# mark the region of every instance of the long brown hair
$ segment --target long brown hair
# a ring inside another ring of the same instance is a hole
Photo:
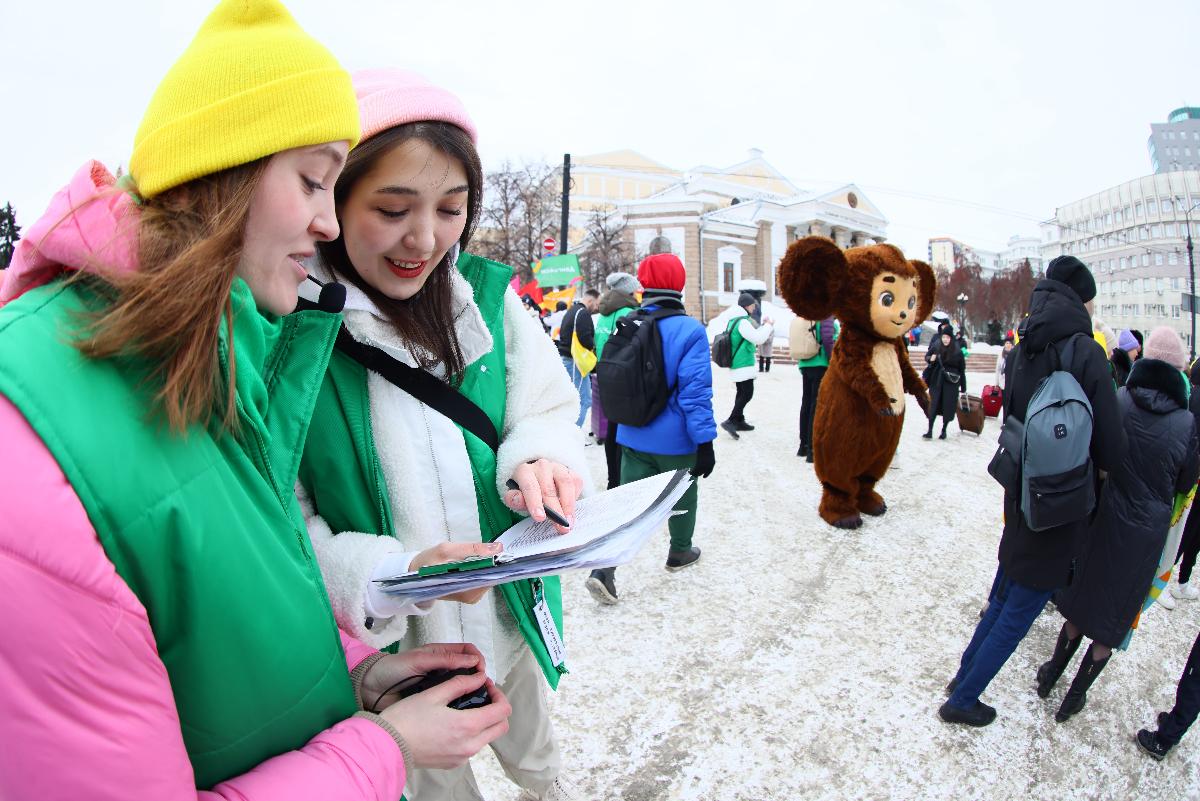
[[[262,159],[187,182],[143,202],[138,221],[138,270],[126,273],[107,271],[99,264],[96,273],[110,302],[86,319],[75,346],[92,358],[136,356],[150,364],[148,379],[156,389],[154,398],[174,432],[183,432],[188,426],[220,413],[222,425],[236,430],[235,381],[236,360],[232,331],[231,287],[242,253],[243,237],[253,195],[268,159]],[[218,360],[219,330],[224,316],[229,346],[229,375],[220,375]],[[217,396],[224,389],[223,409],[218,407]],[[81,271],[79,280],[92,280]]]
[[[396,329],[401,338],[414,347],[413,355],[425,369],[442,364],[450,383],[457,383],[465,370],[465,362],[451,317],[451,271],[457,267],[450,260],[451,251],[435,268],[420,291],[407,300],[393,300],[362,279],[346,253],[343,233],[333,242],[318,242],[319,251],[336,276],[343,277],[363,291]],[[381,157],[411,139],[419,139],[438,151],[462,164],[467,175],[468,193],[466,224],[459,240],[460,249],[465,250],[477,223],[482,205],[483,173],[477,150],[467,133],[453,124],[437,121],[422,121],[393,127],[368,139],[350,152],[347,162],[335,186],[335,201],[339,214],[357,182],[369,173]]]

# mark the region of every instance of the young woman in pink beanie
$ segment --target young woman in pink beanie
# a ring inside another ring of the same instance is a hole
[[[333,357],[305,448],[298,491],[307,505],[309,529],[339,622],[365,641],[381,648],[399,642],[401,650],[437,642],[470,642],[483,653],[488,669],[513,706],[509,732],[491,744],[506,774],[532,798],[569,798],[547,706],[546,683],[555,688],[566,667],[562,654],[561,594],[557,578],[509,583],[424,610],[400,605],[376,588],[374,580],[413,569],[417,552],[451,543],[490,542],[526,514],[543,521],[548,507],[570,521],[587,472],[577,420],[578,398],[549,339],[509,287],[513,269],[465,252],[481,211],[483,181],[474,125],[458,98],[412,73],[384,68],[353,75],[364,130],[362,144],[352,152],[334,191],[342,235],[322,245],[310,268],[316,276],[348,285],[343,340]],[[414,801],[482,798],[469,766],[454,770],[412,771],[405,792]],[[447,408],[404,381],[416,371],[453,405]],[[393,368],[364,367],[365,347]],[[395,383],[383,374],[391,368],[403,374]]]

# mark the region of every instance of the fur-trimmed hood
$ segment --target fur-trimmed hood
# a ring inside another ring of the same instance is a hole
[[[1144,410],[1157,414],[1165,414],[1176,410],[1188,408],[1188,393],[1183,374],[1167,362],[1155,359],[1143,358],[1135,363],[1130,373],[1125,386],[1135,404]]]

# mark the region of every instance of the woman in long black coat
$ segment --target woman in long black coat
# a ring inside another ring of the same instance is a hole
[[[1188,391],[1181,370],[1165,361],[1148,357],[1136,362],[1118,397],[1122,423],[1129,445],[1118,468],[1109,474],[1071,584],[1056,597],[1057,609],[1066,618],[1051,659],[1038,669],[1038,696],[1047,697],[1086,634],[1092,641],[1055,717],[1062,723],[1084,707],[1087,690],[1108,661],[1112,649],[1123,645],[1150,589],[1167,538],[1175,495],[1195,485],[1200,470],[1196,426],[1188,407]]]
[[[937,417],[942,416],[943,422],[939,439],[946,439],[946,427],[954,416],[961,383],[965,373],[965,360],[961,350],[954,341],[949,326],[944,324],[939,329],[939,339],[931,345],[927,358],[930,362],[927,383],[929,387],[930,401],[928,408],[929,426],[924,438],[931,439],[934,425]]]

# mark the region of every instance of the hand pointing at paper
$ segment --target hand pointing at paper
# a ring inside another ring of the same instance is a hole
[[[564,465],[544,458],[517,466],[509,485],[516,484],[518,488],[511,488],[505,492],[503,500],[513,511],[526,512],[537,522],[545,521],[547,508],[559,514],[570,523],[574,522],[575,503],[583,491],[583,478]],[[555,523],[555,529],[560,533],[566,533],[570,527]]]

